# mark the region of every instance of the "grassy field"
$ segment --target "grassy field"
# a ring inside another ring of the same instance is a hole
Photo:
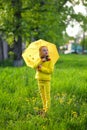
[[[87,130],[87,55],[61,55],[59,60],[55,66],[54,73],[52,74],[51,87],[51,108],[47,114],[48,115],[44,118],[38,114],[38,111],[42,108],[42,104],[37,85],[37,81],[34,79],[35,71],[30,68],[26,66],[15,68],[17,67],[7,66],[7,63],[1,64],[0,69],[0,130]]]

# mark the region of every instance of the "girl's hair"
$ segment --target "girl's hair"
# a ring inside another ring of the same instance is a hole
[[[48,50],[47,46],[41,46],[39,49],[39,53],[41,51],[43,47],[47,48]]]

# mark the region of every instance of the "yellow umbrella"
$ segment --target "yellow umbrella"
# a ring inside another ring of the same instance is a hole
[[[27,49],[26,48],[24,52],[23,52],[22,56],[24,60],[28,66],[33,68],[34,64],[35,63],[36,63],[39,58],[40,60],[39,53],[39,48],[42,46],[47,46],[49,53],[49,55],[54,65],[56,63],[59,57],[58,51],[55,44],[48,42],[44,40],[40,39],[41,40],[36,40],[38,41],[33,42],[29,45]]]

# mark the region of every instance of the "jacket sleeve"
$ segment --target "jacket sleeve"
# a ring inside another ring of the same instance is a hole
[[[37,69],[36,68],[40,65],[42,64],[42,63],[41,59],[38,59],[36,63],[35,62],[33,68]]]
[[[49,67],[46,67],[42,66],[40,70],[42,72],[47,74],[51,74],[53,71],[54,67],[52,63],[53,62],[50,62]]]

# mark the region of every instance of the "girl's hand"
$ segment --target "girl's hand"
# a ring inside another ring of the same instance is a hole
[[[46,58],[42,58],[42,62],[45,62],[46,60]]]
[[[39,65],[37,69],[40,70],[42,66],[43,65]]]

